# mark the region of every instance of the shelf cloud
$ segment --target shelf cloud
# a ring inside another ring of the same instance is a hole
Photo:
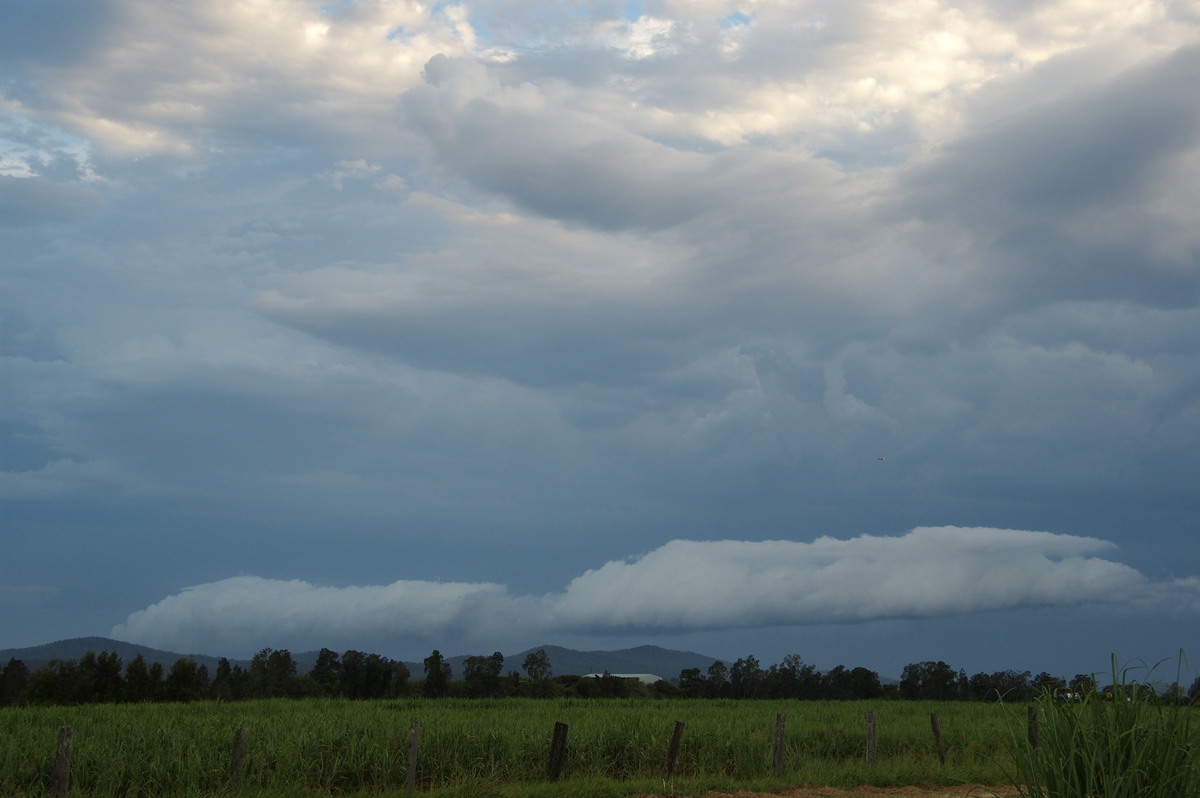
[[[564,591],[540,596],[515,596],[500,584],[403,581],[377,586],[327,587],[302,582],[240,576],[188,588],[130,616],[111,633],[124,640],[180,650],[235,650],[244,654],[256,645],[305,649],[320,646],[352,646],[404,639],[480,641],[566,633],[592,635],[842,623],[897,618],[960,615],[1024,607],[1051,607],[1155,601],[1189,594],[1194,605],[1200,589],[1195,580],[1157,585],[1129,566],[1101,557],[1115,546],[1100,539],[1042,532],[986,528],[922,527],[896,537],[865,535],[847,539],[819,538],[811,542],[675,540],[639,557],[609,562],[572,580]]]

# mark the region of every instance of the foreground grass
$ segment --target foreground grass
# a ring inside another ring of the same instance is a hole
[[[1077,701],[1066,702],[1047,696],[1036,702],[1039,718],[1037,747],[1018,734],[1012,735],[1018,766],[1014,780],[1022,785],[1021,794],[1027,798],[1194,798],[1200,794],[1200,737],[1195,720],[1197,708],[1164,703],[1152,693],[1123,682],[1118,674],[1108,701],[1094,694]]]
[[[276,798],[399,793],[405,784],[409,724],[421,722],[420,754],[415,776],[420,792],[434,796],[620,796],[638,794],[688,794],[751,788],[768,792],[803,783],[831,786],[1002,783],[1017,765],[1004,745],[1006,707],[973,703],[644,700],[403,700],[362,702],[316,699],[299,701],[7,708],[0,712],[0,794],[17,798],[44,795],[52,771],[57,728],[70,725],[74,731],[72,795],[106,797],[249,795]],[[561,780],[547,782],[547,755],[554,722],[569,724],[568,751]],[[775,713],[787,714],[785,769],[780,779],[771,776]],[[866,710],[879,712],[878,762],[870,767],[864,762]],[[666,752],[675,721],[687,724],[671,778],[661,779]],[[237,728],[247,729],[247,750],[241,773],[230,774],[231,749]],[[946,749],[946,764],[939,761],[930,729],[930,712],[938,713]]]

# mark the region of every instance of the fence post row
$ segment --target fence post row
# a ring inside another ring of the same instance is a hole
[[[944,766],[945,764],[945,747],[942,736],[938,716],[936,712],[931,712],[930,717],[931,727],[939,759],[939,763]]]
[[[65,798],[70,790],[73,729],[67,725],[59,728],[54,764],[47,792],[53,798]],[[557,781],[562,773],[567,749],[568,727],[567,723],[555,722],[547,766],[547,774],[550,781]],[[234,790],[240,788],[244,774],[248,730],[240,725],[236,730],[229,762],[229,779]],[[422,723],[413,720],[409,728],[404,791],[411,794],[416,788],[416,779]],[[777,712],[774,727],[772,773],[776,778],[782,776],[786,759],[786,714]],[[878,712],[869,709],[866,713],[866,740],[865,761],[868,766],[876,766],[878,757]],[[664,781],[672,776],[678,758],[685,726],[684,721],[676,721],[666,754],[662,774]],[[945,766],[946,749],[937,712],[930,712],[930,722],[939,762]],[[1028,743],[1031,748],[1038,748],[1038,712],[1036,706],[1028,706]]]
[[[561,773],[566,751],[568,728],[567,724],[560,722],[556,722],[554,727],[547,768],[549,781],[557,781]]]
[[[405,778],[405,792],[414,792],[416,785],[416,773],[418,758],[421,723],[414,721],[410,724],[408,740],[407,763]]]
[[[72,750],[73,727],[63,726],[58,729],[55,759],[49,787],[50,794],[56,798],[67,795],[70,787],[70,777]]]
[[[247,728],[239,725],[235,732],[234,741],[230,756],[229,771],[229,776],[232,786],[236,789],[240,787],[244,769],[244,763],[247,745]]]
[[[876,764],[877,760],[877,712],[869,709],[866,713],[866,764],[872,766]]]
[[[782,713],[777,713],[776,717],[774,733],[773,767],[772,772],[775,777],[780,777],[783,772],[785,760],[786,715]]]
[[[674,725],[672,736],[670,740],[662,773],[662,779],[665,781],[671,777],[679,750],[685,725],[682,721],[676,721]]]

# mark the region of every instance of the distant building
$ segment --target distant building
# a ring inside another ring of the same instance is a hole
[[[601,678],[605,676],[623,679],[637,679],[642,683],[646,685],[652,685],[663,679],[655,674],[634,674],[612,673],[590,673],[584,675],[584,678]]]

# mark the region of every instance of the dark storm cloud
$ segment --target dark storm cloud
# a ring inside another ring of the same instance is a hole
[[[1195,104],[1180,101],[1200,79],[1200,47],[1191,46],[1148,64],[1141,64],[1100,87],[1026,107],[942,149],[926,163],[911,168],[903,179],[902,214],[917,209],[926,220],[958,224],[970,242],[962,257],[987,273],[979,275],[978,288],[994,295],[980,302],[1024,303],[1062,299],[1137,301],[1165,307],[1189,306],[1197,300],[1196,244],[1190,233],[1169,210],[1172,203],[1190,200],[1175,184],[1175,176],[1200,144],[1200,111]]]
[[[1119,610],[1143,621],[1121,641],[1174,644],[1200,554],[1193,544],[1200,368],[1195,356],[1199,186],[1195,104],[1196,18],[1177,6],[1052,3],[825,3],[795,4],[594,6],[565,14],[559,3],[255,0],[235,4],[114,0],[51,26],[63,5],[18,3],[0,78],[0,483],[7,523],[0,555],[0,624],[14,636],[93,634],[134,611],[125,628],[192,649],[263,645],[263,632],[336,633],[325,605],[365,619],[344,632],[401,646],[476,645],[489,633],[510,632],[485,606],[532,612],[557,639],[653,642],[651,633],[725,647],[755,640],[779,649],[800,625],[826,642],[913,629],[932,651],[947,640],[985,657],[991,644],[948,620],[961,590],[928,595],[888,563],[940,563],[954,584],[987,583],[972,611],[1031,619],[1026,656],[1057,648],[1062,625],[1097,630]],[[730,591],[661,597],[654,587],[688,571],[713,573]],[[989,557],[948,533],[893,534],[946,527],[992,530]],[[423,586],[446,605],[410,618]],[[881,579],[869,596],[841,592],[868,573]],[[889,600],[929,623],[908,625],[885,610]],[[1099,585],[1124,602],[1095,603]],[[762,590],[737,604],[742,582]]]

